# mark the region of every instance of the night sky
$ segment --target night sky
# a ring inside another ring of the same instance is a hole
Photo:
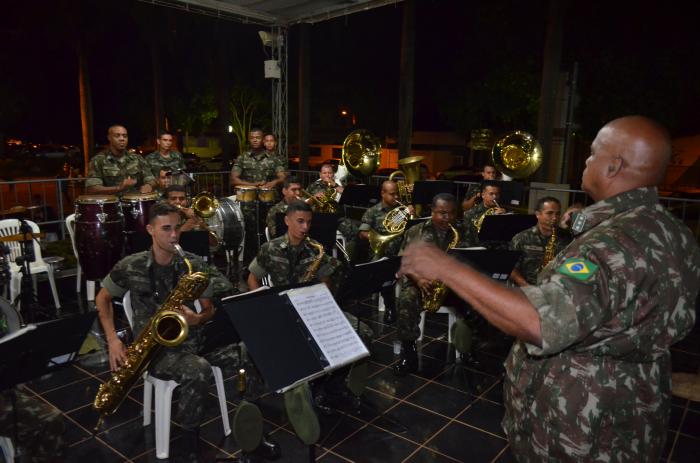
[[[30,1],[5,3],[0,34],[0,130],[7,136],[18,136],[40,142],[80,143],[77,43],[82,33],[85,40],[92,88],[96,143],[103,142],[107,126],[119,121],[128,127],[133,146],[139,143],[153,131],[153,90],[150,49],[154,41],[163,65],[165,108],[175,127],[196,96],[212,92],[216,82],[257,88],[267,102],[270,84],[263,77],[264,50],[256,33],[263,27],[190,14],[133,1]],[[414,130],[457,130],[464,133],[475,127],[535,130],[547,12],[547,1],[510,2],[430,1],[418,1]],[[575,61],[579,63],[579,104],[576,115],[582,133],[590,135],[609,119],[628,113],[644,113],[669,126],[674,136],[698,133],[700,42],[697,38],[698,7],[688,8],[683,2],[574,2],[566,17],[562,69],[569,70]],[[399,4],[311,25],[312,142],[323,129],[340,124],[338,109],[345,106],[358,116],[358,125],[381,135],[396,135],[397,118],[400,34],[403,5]],[[290,139],[295,142],[297,87],[296,71],[298,27],[290,28],[289,81]],[[259,122],[269,126],[263,113]]]

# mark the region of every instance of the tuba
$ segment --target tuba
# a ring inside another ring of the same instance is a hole
[[[219,246],[220,242],[220,237],[209,228],[209,224],[207,220],[215,215],[219,205],[218,200],[210,193],[206,191],[199,193],[192,198],[191,207],[195,214],[204,220],[204,227],[209,235],[209,245],[215,248]],[[175,206],[182,210],[182,206]]]
[[[176,244],[175,249],[187,266],[189,272],[182,277],[133,343],[128,346],[126,354],[127,359],[124,363],[110,378],[107,382],[100,385],[93,403],[93,407],[100,415],[96,430],[104,417],[115,412],[135,383],[139,380],[151,361],[162,347],[173,347],[178,345],[186,339],[188,332],[188,327],[185,319],[178,311],[184,302],[197,299],[204,291],[208,285],[209,277],[206,272],[193,272],[191,264],[180,246]]]
[[[389,177],[389,181],[393,181],[396,175],[401,175],[405,179],[396,181],[400,200],[407,204],[412,204],[412,196],[413,186],[416,181],[420,180],[420,162],[425,158],[422,156],[412,156],[398,160],[399,167],[402,169],[392,172]]]
[[[427,296],[422,296],[422,309],[430,313],[434,313],[438,311],[444,300],[447,294],[447,288],[443,282],[437,280],[433,280],[431,286],[431,293]],[[450,228],[453,233],[453,239],[448,245],[447,250],[456,247],[459,241],[459,234],[455,227],[450,224]]]
[[[359,176],[370,176],[376,171],[380,164],[382,149],[381,141],[372,133],[364,129],[352,131],[345,139],[342,148],[341,162],[336,173],[336,182],[342,184],[349,173]]]
[[[497,170],[510,177],[515,178],[524,178],[529,176],[539,168],[543,159],[543,152],[540,143],[529,133],[522,131],[516,131],[509,133],[497,140],[493,147],[491,155],[493,163]]]
[[[321,263],[321,261],[325,253],[323,245],[307,236],[306,241],[309,245],[317,249],[318,253],[317,257],[311,264],[303,277],[301,282],[305,283],[310,281],[314,279]]]

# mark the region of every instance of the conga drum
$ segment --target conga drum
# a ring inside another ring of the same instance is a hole
[[[242,185],[235,188],[237,202],[238,201],[243,204],[254,204],[256,200],[257,196],[257,189],[255,186],[247,185]]]
[[[126,236],[126,253],[131,254],[148,249],[151,243],[146,227],[148,223],[148,218],[151,206],[156,203],[159,197],[159,193],[131,193],[122,195],[121,206],[124,216],[124,232]]]
[[[276,191],[274,188],[260,187],[257,192],[257,196],[259,201],[264,204],[268,205],[272,205],[275,203],[276,195]]]
[[[124,222],[119,201],[116,196],[106,195],[82,195],[75,200],[75,241],[79,262],[87,280],[95,281],[104,278],[121,257],[124,240]]]

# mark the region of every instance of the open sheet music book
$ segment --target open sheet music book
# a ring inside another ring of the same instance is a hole
[[[256,293],[227,298],[223,301],[224,307],[248,349],[249,353],[266,382],[274,391],[283,392],[302,383],[316,378],[370,355],[367,349],[338,305],[325,284],[317,284],[289,289],[272,288]]]

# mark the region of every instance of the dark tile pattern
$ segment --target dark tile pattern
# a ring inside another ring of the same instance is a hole
[[[370,299],[350,308],[373,328],[377,336],[371,348],[370,377],[360,408],[348,403],[337,404],[337,408],[319,416],[322,430],[319,442],[313,449],[318,462],[477,462],[509,463],[515,461],[500,426],[504,410],[502,403],[503,362],[513,340],[485,328],[473,359],[456,363],[447,343],[447,318],[442,314],[429,314],[420,351],[420,371],[404,378],[395,378],[390,367],[397,359],[393,350],[395,326],[386,326]],[[97,386],[110,376],[103,355],[91,354],[79,359],[77,363],[57,370],[51,374],[28,383],[27,387],[64,413],[66,425],[64,437],[69,447],[66,462],[147,462],[180,461],[182,432],[176,420],[177,393],[173,403],[173,422],[171,426],[170,460],[157,460],[155,456],[153,426],[142,427],[143,389],[139,382],[116,413],[105,420],[96,437],[91,436],[97,417],[91,406]],[[695,462],[700,452],[700,403],[674,397],[662,462]],[[265,418],[264,431],[282,447],[282,456],[277,462],[299,462],[308,460],[309,449],[296,438],[286,417],[282,397],[272,392],[254,398]],[[206,406],[206,418],[200,432],[200,461],[234,458],[241,453],[234,437],[223,435],[215,388],[212,384]],[[672,349],[674,371],[697,371],[700,366],[700,330],[697,326],[690,336]],[[77,312],[84,303],[77,304],[73,277],[58,277],[57,282],[65,314]],[[225,381],[230,421],[241,399],[236,392],[236,377],[226,377]],[[47,282],[39,280],[39,300],[51,301]]]

